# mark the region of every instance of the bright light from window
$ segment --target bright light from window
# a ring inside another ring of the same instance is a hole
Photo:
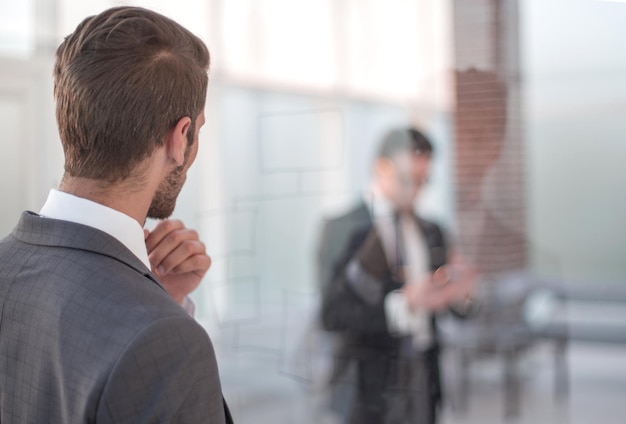
[[[220,28],[222,43],[222,65],[230,75],[259,81],[306,85],[316,87],[330,87],[335,81],[335,58],[331,8],[331,2],[327,0],[296,2],[289,0],[267,0],[261,3],[255,0],[230,0],[221,4]]]
[[[59,32],[60,40],[75,29],[78,24],[86,17],[97,14],[110,7],[122,5],[129,5],[143,7],[150,9],[167,16],[181,23],[192,32],[206,40],[207,36],[206,31],[207,25],[206,2],[201,0],[178,0],[174,2],[163,0],[141,0],[129,1],[107,0],[92,0],[88,1],[76,0],[59,0]]]
[[[32,1],[28,1],[0,0],[0,39],[0,56],[11,56],[26,57],[33,53],[34,47],[34,29],[33,8]]]

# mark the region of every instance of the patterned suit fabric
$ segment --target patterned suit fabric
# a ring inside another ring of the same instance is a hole
[[[25,211],[13,233],[0,242],[0,420],[3,424],[20,423],[145,423],[220,423],[231,422],[227,406],[223,400],[213,346],[205,330],[177,304],[173,301],[145,265],[114,237],[93,228],[69,222],[45,218]]]

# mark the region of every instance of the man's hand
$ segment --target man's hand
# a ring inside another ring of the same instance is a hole
[[[479,277],[478,270],[467,263],[459,256],[454,256],[448,265],[437,270],[434,274],[424,278],[420,281],[407,282],[404,286],[402,290],[410,310],[413,311],[419,308],[423,308],[432,311],[438,311],[448,307],[454,304],[463,304],[469,299]]]
[[[453,252],[450,257],[450,264],[451,274],[450,276],[452,284],[457,284],[463,287],[464,292],[461,292],[462,297],[455,300],[455,305],[451,305],[456,311],[464,315],[470,314],[475,312],[480,305],[474,298],[472,294],[476,291],[478,283],[482,277],[482,272],[475,266],[467,261],[460,255]]]
[[[403,287],[402,292],[410,311],[413,312],[418,309],[425,309],[429,311],[438,311],[444,308],[450,303],[448,291],[433,284],[432,278],[430,276],[418,281],[407,281]]]
[[[146,245],[152,270],[159,278],[164,287],[176,302],[180,304],[187,295],[197,288],[211,264],[211,259],[206,253],[205,246],[199,239],[198,233],[194,230],[186,228],[180,220],[164,220],[159,222],[152,231],[144,229],[144,233]]]

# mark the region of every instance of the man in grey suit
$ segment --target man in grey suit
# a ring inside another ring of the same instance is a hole
[[[187,294],[197,286],[211,263],[196,233],[177,221],[161,221],[152,232],[142,229],[147,217],[166,218],[171,214],[188,169],[197,155],[199,128],[203,125],[210,53],[200,39],[170,19],[142,8],[118,7],[85,19],[57,50],[54,72],[54,90],[59,131],[65,154],[65,173],[58,190],[52,190],[40,214],[25,211],[11,235],[0,242],[0,421],[4,423],[220,423],[233,422],[223,399],[213,345],[204,329],[181,307]]]

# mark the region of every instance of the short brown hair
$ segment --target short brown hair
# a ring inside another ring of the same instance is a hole
[[[208,83],[209,53],[204,43],[196,36],[172,20],[147,9],[135,7],[116,7],[87,18],[67,37],[57,50],[54,71],[54,94],[56,102],[56,116],[65,156],[65,172],[71,176],[114,182],[128,178],[137,164],[146,158],[163,143],[166,134],[183,116],[192,118],[191,134],[193,138],[196,118],[204,108]]]

